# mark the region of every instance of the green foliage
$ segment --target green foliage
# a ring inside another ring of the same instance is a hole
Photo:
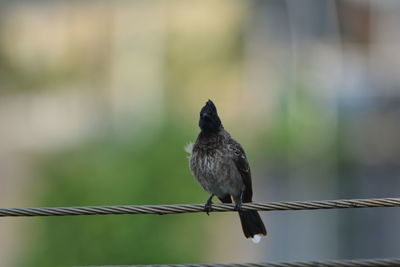
[[[169,123],[156,137],[145,145],[140,144],[140,140],[123,141],[119,140],[102,140],[88,144],[84,144],[76,148],[46,156],[39,168],[39,174],[45,187],[42,198],[38,205],[45,206],[102,205],[191,203],[205,200],[205,195],[197,183],[191,176],[183,146],[189,140],[193,139]],[[204,220],[208,217],[193,214],[183,215],[122,215],[59,217],[43,218],[40,222],[42,229],[29,247],[32,249],[24,260],[27,266],[42,266],[101,265],[196,262],[201,260],[202,250],[204,246]]]

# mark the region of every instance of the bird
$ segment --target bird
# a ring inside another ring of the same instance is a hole
[[[189,163],[190,169],[193,175],[204,189],[211,195],[205,204],[204,210],[209,214],[212,209],[212,200],[215,195],[222,203],[230,203],[235,202],[235,210],[238,211],[243,232],[246,238],[252,238],[253,243],[259,243],[262,236],[266,236],[267,234],[264,224],[257,211],[241,210],[242,203],[252,202],[252,198],[253,194],[250,167],[244,150],[240,143],[233,139],[229,133],[224,128],[218,115],[216,107],[212,101],[208,100],[202,108],[200,112],[199,124],[200,132],[194,144],[189,144],[185,149],[189,154]]]

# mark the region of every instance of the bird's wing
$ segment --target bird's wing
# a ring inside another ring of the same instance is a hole
[[[245,186],[245,190],[243,194],[243,202],[251,202],[252,200],[252,188],[251,173],[249,164],[247,160],[246,155],[243,148],[242,147],[238,142],[233,139],[229,142],[229,147],[233,155],[233,158],[235,165],[239,172],[243,180],[243,182]]]

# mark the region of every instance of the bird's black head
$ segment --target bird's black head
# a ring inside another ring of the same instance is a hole
[[[210,132],[210,133],[214,132],[218,132],[222,127],[221,121],[217,113],[217,110],[214,104],[211,100],[208,100],[205,106],[201,109],[200,114],[199,126],[203,132]]]

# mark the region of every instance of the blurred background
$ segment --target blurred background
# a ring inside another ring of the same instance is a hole
[[[395,0],[369,1],[297,0],[91,1],[4,1],[0,1],[0,207],[204,203],[208,197],[190,173],[184,146],[198,137],[198,112],[208,99],[215,101],[225,127],[246,149],[253,174],[254,202],[382,197],[399,197],[400,184],[400,2]],[[261,212],[269,234],[258,246],[243,237],[237,213],[165,215],[136,215],[27,218],[1,218],[0,223],[0,266],[53,266],[265,261],[391,257],[400,256],[400,212],[395,208],[378,209],[311,211]]]

